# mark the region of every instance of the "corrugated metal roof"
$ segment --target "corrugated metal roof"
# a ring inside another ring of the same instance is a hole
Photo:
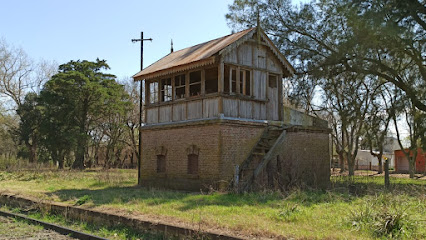
[[[169,71],[175,68],[179,68],[179,70],[186,70],[185,66],[191,65],[196,64],[196,67],[212,63],[214,63],[214,56],[220,51],[255,29],[256,28],[253,28],[229,35],[200,44],[187,48],[171,53],[157,61],[133,76],[134,80],[141,80],[150,75],[161,75],[161,72],[165,71]]]

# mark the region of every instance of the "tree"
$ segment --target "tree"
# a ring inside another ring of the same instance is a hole
[[[398,112],[392,116],[395,127],[398,142],[402,151],[409,162],[409,170],[410,178],[414,178],[415,170],[415,163],[417,156],[418,150],[425,141],[425,113],[418,110],[407,97],[400,93],[401,97],[393,103],[398,106]],[[404,147],[402,143],[401,138],[400,130],[397,123],[398,119],[398,114],[402,115],[402,117],[405,121],[408,127],[409,133],[408,131],[409,145],[408,149]]]
[[[11,115],[15,109],[21,123],[8,126],[10,134],[13,134],[12,138],[19,138],[20,142],[24,142],[30,163],[37,160],[37,153],[38,140],[35,127],[39,119],[34,117],[38,114],[35,108],[36,102],[36,96],[44,82],[46,82],[55,72],[56,62],[41,61],[35,64],[22,49],[9,46],[4,40],[0,40],[0,99],[4,99],[4,105],[9,111]]]
[[[139,160],[139,144],[138,140],[139,134],[139,116],[140,110],[139,106],[140,94],[138,87],[138,83],[131,79],[127,80],[124,85],[127,93],[129,97],[130,107],[129,111],[127,111],[125,123],[128,131],[127,145],[131,148],[133,153],[131,157],[131,164],[133,168],[137,164],[133,162],[135,158]],[[143,84],[141,81],[139,84]]]
[[[6,159],[9,159],[13,157],[16,157],[18,152],[18,143],[17,145],[18,140],[16,139],[14,134],[11,134],[11,130],[17,128],[17,120],[15,115],[7,114],[7,111],[5,110],[0,106],[0,159],[2,156]]]
[[[229,6],[229,12],[226,16],[231,26],[238,29],[244,28],[255,25],[257,13],[260,15],[262,26],[266,32],[294,65],[298,75],[323,76],[325,69],[329,69],[337,73],[348,72],[375,76],[378,83],[390,82],[404,92],[416,108],[422,111],[426,111],[426,69],[424,65],[426,44],[424,40],[426,10],[424,2],[413,0],[406,1],[390,0],[327,0],[305,4],[296,9],[288,0],[235,0],[233,4]],[[413,70],[419,73],[419,78],[406,78],[406,72]],[[299,89],[309,89],[310,85]]]
[[[341,52],[333,56],[337,61],[343,63],[348,71],[361,72],[378,76],[382,80],[394,84],[397,88],[401,89],[416,108],[424,112],[426,111],[426,73],[425,58],[426,42],[423,40],[426,33],[426,7],[424,1],[412,0],[403,1],[395,0],[354,0],[350,1],[342,1],[338,3],[344,11],[342,11],[347,20],[348,26],[351,30],[353,35],[347,42],[347,45],[362,49],[364,51],[350,55]],[[418,77],[414,78],[407,78],[407,71],[412,71],[418,73]]]
[[[9,46],[5,42],[0,40],[0,96],[12,101],[15,106],[15,109],[20,105],[23,100],[26,93],[25,90],[29,88],[31,84],[30,77],[33,63],[22,49],[17,49]]]
[[[425,111],[425,80],[422,76],[425,44],[423,40],[424,32],[422,21],[425,15],[424,5],[414,0],[410,0],[414,5],[405,4],[399,9],[399,1],[389,0],[378,1],[360,0],[332,0],[316,1],[306,4],[301,4],[299,8],[293,6],[289,0],[236,0],[229,7],[229,12],[226,16],[231,27],[238,29],[254,26],[258,17],[262,27],[293,65],[296,72],[291,84],[293,98],[313,112],[320,110],[325,106],[329,107],[330,120],[333,125],[336,148],[350,165],[356,149],[357,140],[361,135],[360,127],[364,124],[359,124],[353,121],[365,121],[361,118],[371,111],[366,104],[380,92],[380,86],[389,82],[406,94],[416,108]],[[362,77],[356,81],[364,84],[370,92],[366,95],[352,88],[352,84],[341,80],[346,76]],[[318,109],[312,103],[312,90],[317,88],[333,96],[328,96]],[[335,104],[333,98],[345,100],[352,99],[353,106]],[[344,91],[348,96],[340,97],[339,91]],[[338,84],[338,88],[329,88],[329,84]],[[345,87],[354,91],[345,91]],[[416,78],[412,73],[418,73]],[[416,16],[420,16],[420,21]]]
[[[40,134],[39,133],[40,124],[42,119],[42,114],[39,107],[38,102],[38,95],[35,93],[29,93],[25,96],[25,100],[18,106],[17,113],[20,118],[19,127],[18,132],[20,141],[24,142],[25,145],[29,151],[29,162],[32,163],[37,162],[37,146],[38,148]]]
[[[371,155],[377,158],[378,162],[378,172],[379,174],[383,172],[383,166],[382,159],[384,151],[384,145],[386,141],[386,138],[389,134],[389,125],[394,115],[396,110],[396,106],[392,104],[391,98],[393,98],[392,93],[387,87],[386,85],[381,85],[382,88],[376,96],[370,103],[371,109],[369,113],[367,114],[364,126],[363,140],[362,144],[369,150]]]
[[[47,152],[48,160],[52,160],[53,162],[57,162],[60,169],[64,168],[66,156],[70,154],[77,146],[76,140],[79,135],[78,127],[75,121],[75,117],[74,113],[75,109],[74,103],[64,95],[60,95],[58,92],[49,90],[51,86],[48,81],[40,94],[40,98],[39,102],[42,113],[42,120],[40,124],[40,141],[41,149]]]
[[[76,145],[74,162],[72,166],[74,168],[83,169],[88,148],[88,141],[90,138],[90,131],[96,122],[115,111],[119,111],[123,106],[123,98],[124,94],[123,87],[116,82],[114,75],[101,72],[110,68],[105,61],[97,59],[95,62],[85,61],[71,61],[65,64],[59,66],[59,72],[53,76],[44,86],[42,93],[48,101],[48,106],[53,107],[64,116],[71,120],[69,121],[58,121],[64,124],[69,131],[74,133],[67,136],[70,140],[75,140]],[[55,115],[51,117],[55,120]]]
[[[347,163],[350,177],[354,175],[355,167],[355,161],[359,146],[360,137],[365,124],[364,120],[367,114],[370,110],[370,102],[374,95],[374,87],[365,83],[373,83],[373,82],[365,80],[365,76],[353,74],[342,74],[322,81],[323,93],[323,102],[321,106],[321,111],[327,113],[327,118],[331,124],[333,141],[336,147],[336,152],[338,153],[342,172],[344,167],[344,163]]]

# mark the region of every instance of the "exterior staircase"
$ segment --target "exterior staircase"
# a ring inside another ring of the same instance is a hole
[[[276,149],[280,147],[283,142],[285,138],[286,132],[286,127],[271,126],[265,127],[265,129],[256,145],[254,146],[249,155],[246,159],[240,166],[238,170],[238,176],[234,177],[233,185],[234,189],[238,192],[245,192],[250,190],[255,180],[259,175],[265,168],[270,161],[275,157],[274,153]]]

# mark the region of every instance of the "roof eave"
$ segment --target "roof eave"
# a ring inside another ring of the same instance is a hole
[[[216,57],[217,56],[211,56],[211,57],[193,62],[186,64],[180,65],[165,69],[145,74],[140,74],[141,72],[138,73],[133,76],[134,81],[148,80],[151,79],[159,77],[177,73],[205,66],[214,64],[217,62]]]

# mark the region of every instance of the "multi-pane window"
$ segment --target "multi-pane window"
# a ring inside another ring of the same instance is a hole
[[[157,155],[157,173],[165,173],[166,171],[166,159],[165,155]]]
[[[198,174],[198,155],[194,154],[189,154],[188,157],[188,174]]]
[[[236,93],[236,81],[237,79],[236,74],[237,72],[235,67],[233,67],[225,65],[224,70],[224,92],[229,93]]]
[[[156,82],[152,82],[149,84],[149,88],[150,94],[149,92],[150,101],[148,102],[153,103],[159,102],[158,101],[158,83],[156,80]]]
[[[194,71],[196,72],[191,72],[189,75],[189,88],[190,96],[197,96],[201,94],[201,71]]]
[[[171,78],[166,78],[168,79],[162,79],[161,82],[161,101],[164,102],[171,101],[172,99],[172,89]]]
[[[240,88],[241,94],[249,96],[251,95],[251,72],[248,70],[241,70],[240,73]]]
[[[268,83],[270,88],[277,88],[277,76],[275,75],[270,74],[268,80],[269,82]]]
[[[218,69],[217,67],[213,67],[205,70],[205,92],[206,94],[219,92],[218,91]]]
[[[185,98],[185,74],[180,75],[176,76],[175,77],[174,79],[175,83],[175,99],[178,99]]]

